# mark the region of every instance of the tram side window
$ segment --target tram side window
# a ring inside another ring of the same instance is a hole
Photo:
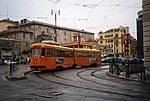
[[[92,53],[89,53],[89,57],[92,57]]]
[[[72,57],[72,54],[74,54],[70,51],[63,51],[63,57]]]
[[[64,51],[60,50],[57,50],[57,57],[63,57]]]
[[[51,49],[51,56],[54,57],[55,57],[55,49]]]
[[[92,57],[95,57],[95,53],[92,53]]]
[[[98,53],[95,53],[95,57],[97,58],[101,57],[101,53],[100,52],[96,52]]]
[[[46,56],[49,57],[55,57],[55,49],[49,48],[47,48],[46,52]]]
[[[82,52],[77,52],[76,55],[76,57],[83,57],[84,55],[84,53]]]
[[[81,54],[77,52],[76,55],[76,57],[81,57]]]
[[[48,57],[52,56],[51,55],[51,49],[49,48],[47,48],[46,55]]]
[[[60,51],[58,50],[56,50],[56,56],[59,57],[60,57]]]
[[[81,57],[86,57],[85,52],[81,52],[82,56],[81,54]]]
[[[63,57],[64,55],[64,51],[60,50],[60,57]]]
[[[71,57],[74,57],[74,52],[71,52]]]
[[[68,57],[73,57],[73,52],[69,51],[68,52]]]
[[[45,56],[45,48],[42,48],[41,57],[44,56]]]
[[[64,53],[64,57],[68,57],[69,53],[68,55],[68,51],[65,51]]]
[[[86,57],[90,57],[90,56],[89,52],[87,52],[85,53]]]

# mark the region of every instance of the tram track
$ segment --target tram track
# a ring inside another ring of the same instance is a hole
[[[80,75],[82,73],[87,71],[89,70],[85,70],[78,72],[76,75],[80,78],[86,81],[97,84],[109,87],[114,88],[116,88],[122,90],[130,91],[132,93],[139,93],[146,94],[150,94],[150,93],[146,93],[138,90],[134,90],[127,88],[122,87],[114,85],[110,85],[110,83],[108,84],[106,84],[95,81],[88,79]],[[101,69],[97,69],[91,72],[90,74],[91,76],[99,79],[100,80],[104,80],[100,78],[99,78],[93,74],[95,73],[95,72],[103,70],[107,70],[109,68],[99,68]],[[117,82],[112,82],[115,83]],[[109,82],[111,82],[110,80]]]
[[[92,72],[91,75],[92,76],[99,79],[109,81],[114,83],[118,83],[128,85],[133,85],[133,83],[137,83],[134,81],[133,80],[132,84],[128,84],[130,83],[126,82],[128,83],[122,82],[121,83],[122,79],[118,78],[117,78],[114,80],[111,79],[110,81],[110,79],[98,76],[95,75],[95,73],[100,71],[101,70],[96,70]],[[125,80],[123,78],[124,82]],[[113,76],[112,78],[114,78]],[[129,81],[128,79],[127,81]],[[119,80],[116,80],[117,79]],[[130,80],[130,82],[131,82],[131,81]]]
[[[106,70],[109,68],[103,68],[97,69],[95,70],[95,68],[90,68],[92,69],[87,69],[80,71],[76,73],[77,77],[78,77],[86,81],[97,84],[109,87],[114,88],[121,90],[125,90],[131,92],[132,93],[136,93],[134,92],[139,93],[143,93],[147,94],[147,93],[139,91],[140,90],[135,90],[124,88],[119,86],[115,86],[102,83],[91,80],[88,79],[81,76],[80,73],[82,73],[90,70],[94,70],[93,72],[92,71],[90,75],[94,77],[95,77],[94,74],[96,71]],[[62,77],[63,76],[56,75],[53,71],[52,75],[57,78],[69,81],[77,82],[78,81],[74,80]],[[110,80],[109,82],[111,82]],[[100,78],[99,77],[99,79],[100,79]],[[116,82],[115,81],[115,83],[116,83]]]
[[[83,89],[87,90],[94,91],[102,93],[106,93],[111,94],[120,95],[130,97],[134,98],[132,97],[139,98],[145,98],[145,97],[138,95],[132,95],[129,93],[130,94],[124,93],[119,92],[121,93],[119,93],[115,91],[102,90],[94,88],[83,86],[75,84],[72,84],[68,83],[70,84],[62,82],[56,80],[52,80],[47,78],[42,77],[40,74],[37,74],[37,77],[45,81],[50,82],[61,85],[70,87]],[[74,81],[76,80],[71,80],[67,78],[57,76],[52,73],[53,75],[54,76],[60,79],[68,80],[70,81]],[[104,86],[108,86],[110,85],[106,85]],[[129,90],[128,88],[127,90]],[[132,92],[134,92],[133,90]]]
[[[90,90],[94,91],[106,93],[113,94],[121,95],[131,97],[135,97],[127,94],[121,94],[116,92],[112,92],[100,90],[90,88],[76,85],[64,83],[59,82],[51,80],[44,78],[39,75],[37,75],[37,77],[46,81],[51,82],[57,84],[71,87],[85,89],[85,90],[89,90],[92,91]]]

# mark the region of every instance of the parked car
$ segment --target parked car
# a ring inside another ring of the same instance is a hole
[[[129,64],[143,64],[144,63],[144,59],[140,58],[131,58],[129,62],[131,63]]]
[[[22,64],[27,64],[27,59],[24,58],[20,60],[19,63]]]
[[[4,60],[4,64],[8,65],[12,63],[11,62],[10,60]]]
[[[102,59],[102,63],[109,63],[116,59],[115,57],[103,57]]]
[[[4,60],[2,59],[0,59],[0,65],[4,65]]]

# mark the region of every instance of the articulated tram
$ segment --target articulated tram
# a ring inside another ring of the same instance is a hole
[[[52,70],[66,68],[76,68],[76,66],[89,66],[94,65],[92,66],[100,65],[101,63],[101,52],[99,50],[89,49],[82,49],[70,48],[54,45],[47,44],[41,43],[36,43],[38,44],[34,44],[31,46],[32,52],[32,54],[30,58],[30,66],[31,70]]]

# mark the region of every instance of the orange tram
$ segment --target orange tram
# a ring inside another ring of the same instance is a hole
[[[100,50],[88,49],[83,49],[71,48],[65,47],[54,45],[39,43],[35,44],[34,43],[31,47],[32,51],[32,54],[30,58],[30,66],[31,70],[58,70],[64,68],[76,68],[76,66],[83,66],[81,67],[88,66],[96,66],[101,64],[101,54]]]

